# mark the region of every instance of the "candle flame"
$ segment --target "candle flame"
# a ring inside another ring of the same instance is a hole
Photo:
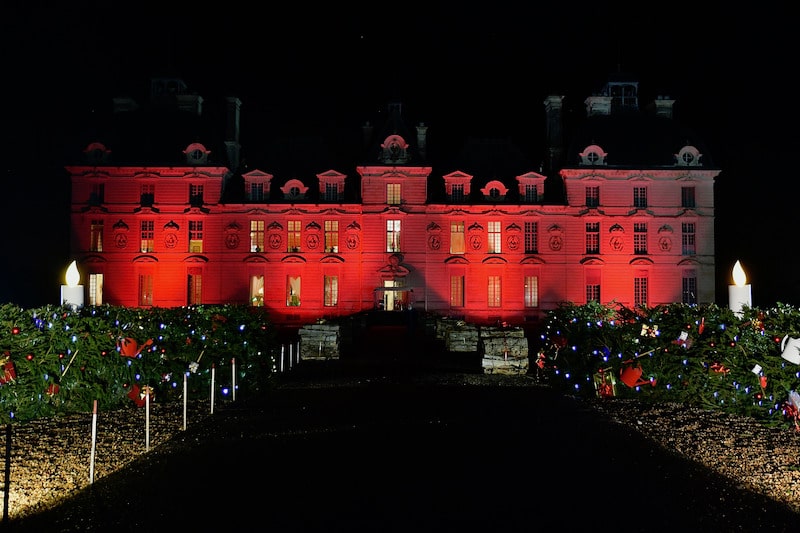
[[[746,275],[741,265],[739,260],[737,260],[733,268],[732,274],[734,282],[737,287],[741,287],[745,286],[747,280]]]
[[[69,287],[75,287],[79,285],[80,281],[80,276],[75,259],[70,264],[67,270],[66,275],[66,282]]]

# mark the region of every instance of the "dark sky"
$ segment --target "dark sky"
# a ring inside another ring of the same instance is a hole
[[[184,4],[168,7],[156,3],[70,2],[0,7],[0,42],[3,54],[2,143],[7,194],[3,195],[2,219],[9,235],[3,261],[0,300],[28,307],[58,302],[63,273],[70,260],[67,239],[69,185],[63,172],[65,139],[75,132],[76,121],[113,96],[141,91],[153,76],[176,73],[207,100],[216,96],[240,96],[244,112],[273,117],[277,108],[298,122],[327,114],[355,122],[397,96],[432,128],[450,132],[469,131],[477,135],[520,136],[543,133],[542,100],[547,94],[562,94],[579,109],[585,97],[600,89],[608,75],[619,70],[638,75],[643,104],[662,94],[676,99],[676,118],[705,137],[715,164],[723,169],[716,185],[718,283],[717,302],[726,305],[730,269],[738,258],[751,278],[754,305],[764,307],[780,302],[800,305],[800,272],[792,264],[797,236],[794,163],[797,139],[794,69],[798,49],[789,6],[760,11],[723,4],[556,2],[543,6],[523,2],[512,8],[496,2],[467,7],[468,3],[383,4],[357,9],[333,3],[319,7],[297,2],[285,5],[231,2]]]

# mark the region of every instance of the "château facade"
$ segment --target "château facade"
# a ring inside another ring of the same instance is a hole
[[[364,125],[364,153],[351,169],[322,167],[309,174],[272,174],[270,168],[243,164],[239,132],[241,100],[229,97],[218,136],[201,137],[198,129],[165,128],[158,132],[171,147],[163,161],[146,151],[121,158],[113,135],[98,130],[83,151],[82,160],[66,167],[71,180],[71,249],[87,291],[85,303],[145,307],[169,307],[200,304],[246,304],[268,308],[277,324],[295,325],[377,309],[387,312],[415,308],[482,324],[534,322],[561,303],[616,302],[631,307],[675,302],[708,303],[715,300],[714,181],[719,172],[702,149],[702,142],[673,120],[673,100],[660,96],[647,110],[639,109],[637,81],[612,78],[599,94],[586,98],[583,124],[567,132],[562,114],[563,96],[548,96],[543,103],[546,160],[535,168],[512,167],[508,174],[483,173],[479,166],[430,164],[427,125],[406,126],[401,103],[391,103],[384,130]],[[189,93],[180,80],[153,80],[152,94],[174,121],[187,119],[196,126],[204,116],[202,97]],[[122,98],[114,100],[114,117],[126,120],[142,111],[136,102]],[[496,146],[492,156],[506,152]]]

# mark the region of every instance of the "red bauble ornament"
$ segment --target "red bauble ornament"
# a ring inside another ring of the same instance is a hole
[[[28,361],[32,361],[34,359],[34,355],[32,353],[28,353],[26,356],[26,358]]]
[[[58,356],[59,359],[63,359],[65,356],[65,354],[61,353],[59,353]]]
[[[15,335],[19,334],[21,330],[20,329],[19,327],[13,327],[12,330],[11,329],[13,335]]]

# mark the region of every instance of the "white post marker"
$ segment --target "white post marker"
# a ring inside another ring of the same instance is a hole
[[[215,366],[216,365],[212,364],[211,369],[211,379],[210,402],[210,413],[213,414],[214,412],[215,388]]]
[[[281,345],[280,367],[280,372],[283,373],[284,369],[284,359],[285,345]]]
[[[185,431],[187,427],[187,378],[187,374],[188,373],[184,372],[183,379],[183,430]]]
[[[236,367],[235,358],[232,358],[231,362],[232,372],[232,400],[235,401],[236,399]]]
[[[97,412],[97,401],[95,398],[93,406],[92,429],[92,438],[90,458],[90,476],[89,483],[92,484],[94,477],[95,454],[96,446],[96,434]]]

